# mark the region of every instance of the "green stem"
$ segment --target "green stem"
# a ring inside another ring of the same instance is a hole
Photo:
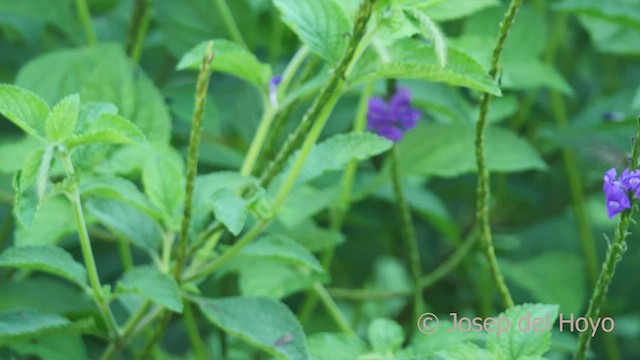
[[[589,306],[585,317],[588,319],[594,319],[598,318],[607,294],[609,286],[614,276],[616,267],[627,247],[625,240],[629,233],[628,229],[632,213],[637,204],[634,204],[631,209],[622,212],[618,225],[614,234],[614,240],[609,246],[607,253],[592,295],[590,299]],[[589,324],[589,330],[580,333],[578,347],[574,357],[575,360],[584,360],[591,341],[593,328]],[[639,117],[636,132],[633,144],[630,171],[638,170],[638,159],[640,139],[640,119]]]
[[[241,168],[240,173],[244,175],[251,175],[265,140],[271,127],[274,118],[276,114],[276,111],[271,103],[267,98],[263,101],[265,108],[257,130]]]
[[[273,202],[272,209],[273,213],[277,213],[296,181],[308,154],[318,138],[337,100],[341,94],[342,86],[348,74],[348,70],[357,59],[355,53],[363,53],[358,48],[364,46],[360,41],[363,37],[375,0],[365,0],[360,7],[353,30],[353,34],[346,51],[328,82],[304,116],[302,121],[295,133],[292,140],[285,145],[271,167],[271,171],[267,170],[267,175],[261,178],[261,186],[267,186],[273,179],[277,172],[273,172],[275,167],[279,170],[284,166],[284,162],[293,151],[293,144],[299,143],[299,139],[304,138],[302,146],[294,164],[284,180],[282,185]],[[261,220],[228,250],[201,271],[186,278],[186,281],[211,273],[229,260],[239,251],[256,237],[270,224],[272,218]],[[306,130],[311,127],[308,134]]]
[[[579,234],[585,256],[589,279],[592,286],[596,283],[598,276],[598,262],[594,237],[587,213],[583,191],[583,186],[578,166],[574,152],[567,148],[562,148],[562,155],[564,162],[571,196]],[[553,33],[552,37],[549,42],[546,52],[546,60],[548,64],[553,64],[557,49],[562,42],[565,36],[566,14],[559,14],[555,16],[553,28],[556,29]],[[551,91],[550,95],[551,109],[556,121],[558,127],[561,131],[568,129],[569,123],[565,103],[561,94],[557,91]]]
[[[92,291],[92,297],[96,303],[99,311],[108,328],[112,338],[120,338],[120,331],[106,299],[102,287],[99,277],[84,216],[79,188],[73,164],[70,155],[63,151],[61,155],[64,167],[68,177],[71,179],[72,183],[68,196],[72,204],[73,209],[78,230],[79,240]]]
[[[365,0],[360,7],[348,46],[342,58],[336,67],[329,81],[318,96],[303,118],[296,130],[283,146],[260,179],[260,185],[264,187],[270,183],[277,174],[281,171],[290,155],[296,150],[303,139],[309,140],[308,131],[312,132],[319,133],[327,118],[341,93],[345,80],[353,66],[368,44],[368,41],[362,41],[365,36],[366,26],[370,17],[373,5],[376,0]],[[308,130],[313,125],[315,125],[315,129]],[[309,141],[304,142],[308,145]]]
[[[422,274],[418,240],[417,240],[409,207],[403,192],[402,187],[399,168],[398,164],[399,160],[398,149],[397,145],[393,145],[390,156],[391,166],[391,178],[396,200],[396,204],[400,213],[402,224],[401,229],[403,237],[405,241],[406,251],[409,257],[410,269],[413,278],[414,298],[414,316],[418,319],[424,308],[424,300],[422,296],[422,290],[419,284]]]
[[[133,258],[131,250],[129,243],[126,239],[119,237],[117,241],[120,258],[125,272],[131,270],[134,264],[133,262]]]
[[[196,322],[194,317],[192,308],[191,303],[185,300],[184,303],[183,317],[188,336],[190,340],[195,356],[196,360],[207,360],[207,354],[205,345],[199,333]]]
[[[112,341],[103,353],[100,359],[103,360],[110,360],[115,358],[122,350],[124,344],[127,344],[133,333],[137,324],[140,322],[152,305],[150,301],[146,301],[143,305],[141,305],[135,313],[129,318],[124,326],[122,331],[122,335],[119,341]]]
[[[170,267],[171,257],[171,253],[175,235],[173,231],[169,231],[169,232],[164,234],[162,244],[162,272],[168,273]]]
[[[319,283],[315,283],[313,288],[316,293],[333,319],[342,331],[351,336],[356,337],[355,333],[333,299],[326,289],[323,285]]]
[[[491,96],[489,93],[484,93],[481,100],[479,117],[477,123],[475,144],[476,148],[475,152],[478,172],[477,201],[477,217],[478,221],[481,225],[481,237],[486,255],[489,263],[492,275],[498,287],[503,304],[507,308],[513,307],[514,303],[499,267],[492,241],[489,214],[490,187],[489,180],[489,171],[486,165],[484,143],[487,118]],[[493,50],[489,75],[495,80],[498,72],[500,57],[507,37],[510,29],[514,21],[518,9],[523,0],[512,0],[501,24],[497,41]]]
[[[91,21],[91,17],[88,5],[87,0],[75,0],[77,12],[77,14],[80,22],[83,28],[88,45],[93,45],[97,43],[97,38]]]
[[[186,252],[188,244],[188,231],[190,226],[194,187],[197,170],[201,136],[203,129],[202,120],[205,108],[207,93],[211,71],[211,63],[214,57],[213,48],[213,43],[211,40],[207,45],[204,56],[202,60],[197,80],[195,102],[190,135],[187,162],[187,167],[185,191],[185,201],[179,241],[177,247],[177,264],[175,272],[176,279],[179,279],[183,270],[186,260]]]
[[[127,38],[127,42],[126,49],[133,62],[138,63],[140,60],[144,40],[148,31],[149,24],[151,17],[151,10],[153,6],[153,0],[135,0],[130,29]]]
[[[340,197],[332,211],[331,222],[331,229],[337,231],[341,228],[346,214],[350,206],[352,195],[353,185],[359,162],[353,159],[347,166],[344,171],[341,183],[341,192]],[[356,113],[353,132],[363,132],[366,126],[366,115],[368,107],[368,101],[373,93],[375,83],[371,82],[363,88]],[[309,291],[306,295],[305,299],[299,310],[298,317],[300,322],[304,324],[311,315],[317,302],[318,298],[316,293]],[[335,251],[334,246],[325,250],[322,257],[322,264],[325,270],[329,272]]]
[[[249,48],[248,47],[242,36],[240,31],[230,10],[225,0],[214,0],[214,4],[218,9],[223,19],[223,21],[232,40],[245,48]]]

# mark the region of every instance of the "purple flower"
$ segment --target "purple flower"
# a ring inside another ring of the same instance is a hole
[[[617,179],[617,173],[614,167],[605,173],[603,180],[603,190],[605,194],[606,202],[606,206],[608,217],[611,218],[623,211],[631,207],[631,201],[629,197],[629,192],[636,192],[635,196],[640,198],[638,195],[638,190],[640,183],[640,171],[631,172],[627,169],[624,170],[620,177],[619,182]]]
[[[620,177],[620,181],[623,187],[628,191],[635,192],[639,189],[640,185],[640,170],[638,170],[631,172],[626,168]]]
[[[367,117],[369,130],[392,141],[396,142],[402,139],[404,133],[414,127],[421,114],[419,111],[411,107],[411,93],[410,89],[404,88],[399,88],[387,104],[381,97],[374,97],[369,100]]]
[[[269,98],[271,103],[274,108],[277,108],[278,106],[277,86],[281,83],[282,79],[282,75],[277,75],[272,78],[269,83]]]

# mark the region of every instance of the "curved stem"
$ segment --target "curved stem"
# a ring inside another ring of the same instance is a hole
[[[342,331],[351,336],[356,337],[355,333],[331,296],[323,285],[318,282],[313,285],[314,290],[319,297],[322,302],[325,306],[330,315]]]
[[[138,63],[140,60],[144,40],[148,31],[148,28],[151,17],[151,10],[153,6],[153,0],[136,0],[134,4],[134,8],[132,16],[131,26],[127,38],[127,51],[133,62]]]
[[[97,38],[91,21],[91,17],[88,5],[87,0],[75,0],[76,7],[79,20],[83,28],[88,45],[93,45],[97,43]]]
[[[273,107],[273,106],[269,100],[265,100],[263,101],[265,108],[257,130],[248,151],[241,168],[240,173],[244,175],[250,175],[254,168],[265,140],[271,127],[272,123],[277,111]]]
[[[207,360],[207,354],[205,345],[199,333],[196,322],[194,316],[191,303],[185,300],[184,303],[183,319],[188,336],[192,346],[195,357],[198,360]]]
[[[248,48],[231,12],[225,0],[214,0],[214,4],[222,16],[223,20],[228,32],[232,39],[234,41],[245,48]]]
[[[413,277],[414,299],[414,315],[417,319],[422,312],[424,307],[424,301],[422,295],[422,291],[419,282],[422,276],[421,263],[419,253],[419,247],[414,228],[410,210],[402,189],[399,168],[398,164],[399,158],[397,145],[393,145],[390,156],[391,166],[391,176],[393,188],[396,199],[396,204],[400,213],[402,224],[401,229],[410,263],[410,271]]]
[[[73,164],[70,155],[65,152],[61,153],[62,162],[68,177],[73,181],[68,196],[72,204],[73,209],[78,230],[79,240],[92,291],[92,297],[96,303],[99,311],[109,330],[111,336],[116,339],[120,337],[120,331],[106,299],[102,287],[99,277],[84,216],[80,193]]]
[[[489,93],[484,93],[480,105],[480,114],[477,123],[476,130],[475,149],[478,174],[477,197],[477,217],[478,221],[481,225],[481,238],[494,280],[497,284],[502,301],[506,308],[512,307],[514,303],[499,267],[492,241],[489,214],[489,201],[490,195],[489,172],[486,163],[484,145],[484,140],[487,118],[491,96]],[[493,50],[489,74],[494,80],[498,72],[500,58],[505,42],[522,0],[512,0],[501,24],[497,41]]]
[[[591,298],[590,297],[589,307],[585,316],[588,319],[596,319],[599,315],[607,294],[609,286],[614,276],[617,263],[621,260],[622,255],[625,251],[627,246],[625,240],[629,233],[628,229],[632,213],[637,205],[633,205],[632,208],[622,212],[621,217],[615,232],[613,241],[609,247]],[[580,333],[578,347],[574,359],[579,360],[584,360],[592,337],[592,332],[591,323],[588,330]],[[640,139],[640,118],[639,118],[636,132],[633,144],[630,171],[638,170],[638,159]]]

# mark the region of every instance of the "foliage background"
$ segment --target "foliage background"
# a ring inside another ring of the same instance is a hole
[[[594,239],[599,265],[604,257],[606,242],[602,234],[611,234],[615,221],[606,217],[601,189],[602,173],[613,166],[623,169],[640,104],[640,66],[640,9],[635,1],[526,1],[508,40],[500,77],[504,96],[491,103],[488,161],[493,174],[492,222],[498,256],[517,303],[536,302],[559,304],[561,313],[583,314],[592,288],[580,239]],[[93,0],[88,3],[100,45],[88,48],[72,0],[0,0],[0,83],[14,83],[38,93],[51,105],[68,94],[79,91],[83,100],[109,101],[117,105],[122,115],[133,120],[147,136],[156,152],[171,152],[169,145],[185,155],[196,79],[193,73],[174,70],[183,54],[205,39],[232,38],[214,2],[207,0],[155,0],[148,36],[145,41],[139,68],[131,64],[119,46],[125,43],[133,2],[124,0]],[[399,144],[405,189],[413,210],[425,274],[444,262],[471,232],[475,213],[475,166],[473,154],[473,125],[477,112],[477,92],[418,79],[402,79],[399,84],[413,88],[414,103],[424,114],[420,125]],[[416,331],[407,298],[343,300],[338,290],[346,288],[386,292],[407,289],[409,278],[389,181],[372,190],[371,181],[384,162],[383,155],[365,162],[356,182],[354,204],[340,233],[328,228],[328,208],[335,196],[340,174],[333,171],[314,181],[295,202],[287,205],[278,225],[301,223],[291,234],[311,232],[318,243],[340,242],[332,268],[330,287],[357,331],[363,333],[374,318],[394,318],[409,334]],[[216,71],[209,90],[200,160],[200,173],[239,169],[260,119],[262,107],[259,95],[249,83]],[[16,244],[59,244],[80,258],[70,206],[63,201],[50,202],[30,230],[16,225],[12,213],[12,179],[35,144],[7,121],[0,121],[0,248]],[[593,343],[598,357],[630,359],[640,352],[640,309],[635,294],[639,292],[640,248],[634,233],[613,282],[604,313],[614,318],[616,327],[612,334],[600,333]],[[486,68],[505,5],[496,0],[449,0],[433,7],[428,15],[441,26],[450,47],[471,55]],[[453,272],[423,291],[430,310],[441,315],[453,312],[490,316],[501,311],[481,250],[475,248]],[[281,20],[279,13],[269,0],[235,0],[227,2],[250,51],[279,74],[300,44],[296,36]],[[0,310],[13,309],[19,304],[72,316],[90,312],[90,303],[75,289],[44,275],[27,275],[0,269]],[[282,286],[266,262],[203,284],[202,293],[213,296],[247,293],[274,296],[273,289]],[[105,283],[114,283],[123,273],[112,233],[97,225],[93,244],[101,277]],[[353,87],[337,104],[322,138],[350,130],[361,88]],[[141,165],[138,158],[122,151],[101,162],[102,171],[126,172]],[[186,351],[187,338],[180,322],[170,325],[165,341],[167,350],[177,355]],[[570,333],[553,333],[550,358],[566,358],[577,341]],[[306,334],[336,330],[319,306],[304,325]],[[67,337],[67,349],[82,348],[94,357],[92,338]],[[293,109],[286,128],[290,132],[312,99],[308,97]],[[295,312],[304,300],[303,293],[286,289],[285,301]],[[201,328],[213,348],[220,347],[220,333],[204,323]],[[231,343],[242,359],[251,349]],[[346,11],[353,11],[356,1],[343,1]],[[384,93],[384,82],[377,82],[376,93]],[[134,253],[136,261],[144,261],[144,254]]]

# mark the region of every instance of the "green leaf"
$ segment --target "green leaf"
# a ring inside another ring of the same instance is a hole
[[[176,229],[178,228],[181,216],[181,210],[184,202],[185,194],[185,179],[182,168],[182,164],[170,157],[166,156],[152,156],[146,163],[143,169],[142,176],[142,182],[144,186],[144,190],[151,202],[162,211],[165,221]]]
[[[91,213],[95,217],[112,232],[138,246],[149,251],[153,251],[158,248],[162,240],[162,230],[158,224],[154,219],[130,205],[122,202],[109,199],[103,199],[98,198],[90,200],[87,204],[87,208]]]
[[[285,225],[289,227],[294,227],[306,218],[310,218],[317,213],[333,204],[336,200],[339,190],[336,186],[326,189],[319,189],[306,185],[301,185],[293,190],[286,200],[285,204],[277,215],[279,220]]]
[[[32,92],[17,86],[4,84],[0,84],[0,113],[28,134],[39,137],[43,137],[45,133],[45,123],[49,110],[47,103],[41,98]]]
[[[180,291],[176,282],[173,278],[151,266],[144,266],[142,267],[137,267],[127,272],[117,285],[119,291],[135,293],[141,295],[149,300],[165,307],[174,312],[181,313],[183,309],[182,301]]]
[[[351,30],[350,22],[343,10],[334,0],[274,0],[274,4],[282,14],[282,19],[314,53],[332,64],[338,63],[346,47]]]
[[[4,344],[0,345],[4,345],[27,358],[34,358],[50,360],[75,360],[88,359],[88,357],[83,340],[81,335],[71,330],[53,332],[49,333],[44,336],[36,336],[32,338],[27,338],[11,339]]]
[[[634,28],[640,30],[640,4],[634,1],[616,0],[610,0],[605,2],[596,0],[565,0],[553,4],[554,9],[570,12],[576,15],[586,15],[606,20],[620,25]]]
[[[258,240],[248,245],[239,253],[243,255],[256,258],[271,259],[276,260],[298,266],[304,267],[319,273],[324,273],[324,268],[311,252],[295,241],[284,236],[275,234],[269,234],[262,237]]]
[[[303,183],[321,175],[327,171],[333,171],[341,169],[352,160],[363,160],[381,153],[389,149],[394,144],[390,141],[373,133],[357,133],[353,133],[341,134],[335,135],[319,144],[315,145],[309,154],[298,176],[297,183]],[[285,169],[281,178],[284,178],[289,172],[292,165],[297,160],[299,152],[296,152],[289,161],[289,168]]]
[[[296,317],[287,306],[280,302],[272,299],[261,297],[230,297],[228,298],[212,299],[200,298],[196,300],[206,318],[226,332],[243,340],[265,351],[271,355],[281,359],[294,360],[305,360],[309,358],[303,329]]]
[[[233,266],[238,266],[239,280],[239,286],[242,295],[249,296],[264,296],[275,299],[281,299],[289,296],[292,294],[312,288],[314,284],[320,281],[325,281],[326,277],[310,273],[292,265],[278,261],[259,258],[246,258],[242,257]]]
[[[45,153],[43,149],[36,149],[25,159],[23,167],[20,173],[20,188],[25,189],[35,184],[37,179],[39,170],[42,162],[44,153]]]
[[[487,349],[495,353],[502,355],[506,359],[516,360],[526,356],[541,356],[550,349],[551,330],[558,314],[558,305],[532,304],[522,304],[509,309],[505,312],[498,315],[498,318],[503,317],[509,320],[510,327],[506,332],[502,333],[493,332],[488,335],[487,344]]]
[[[368,335],[369,341],[374,351],[381,355],[385,355],[390,353],[394,353],[400,349],[404,340],[404,333],[402,327],[397,323],[395,321],[383,318],[374,319],[369,325],[368,330]]]
[[[14,211],[19,221],[20,225],[17,229],[15,239],[15,244],[20,246],[27,245],[34,245],[55,244],[65,235],[73,233],[76,229],[73,210],[68,200],[62,197],[47,197],[40,203],[34,188],[29,190],[16,192],[16,203]]]
[[[69,320],[58,315],[44,313],[31,309],[13,309],[0,313],[0,340],[12,337],[35,335],[46,331],[70,326],[72,324]]]
[[[227,189],[221,189],[214,193],[211,200],[213,204],[213,211],[216,219],[223,223],[224,225],[232,234],[237,236],[242,230],[247,219],[247,206],[244,200],[236,193]]]
[[[255,85],[259,88],[265,88],[271,77],[271,70],[270,66],[262,63],[256,58],[254,54],[237,44],[228,40],[220,39],[215,39],[213,47],[214,59],[211,64],[211,69],[239,77]],[[187,69],[198,70],[202,61],[208,40],[199,44],[184,55],[176,67],[179,70]]]
[[[128,204],[154,218],[161,218],[160,213],[154,209],[152,204],[147,198],[137,187],[133,182],[123,178],[112,176],[104,176],[100,177],[83,177],[80,181],[80,191],[83,197],[98,197],[112,199]]]
[[[311,219],[308,218],[303,220],[294,227],[292,228],[280,225],[277,230],[279,232],[293,239],[307,249],[316,252],[342,244],[346,240],[344,235],[338,231],[325,228],[319,226]],[[273,226],[277,227],[279,224],[277,223]]]
[[[32,308],[47,313],[55,313],[66,317],[77,318],[80,316],[95,314],[95,304],[91,298],[87,295],[86,290],[66,281],[51,281],[51,278],[40,276],[33,276],[14,282],[8,282],[2,285],[0,295],[0,311],[21,308]]]
[[[474,124],[420,124],[408,134],[400,144],[400,169],[405,174],[433,175],[444,177],[453,177],[476,171],[475,148],[474,149],[475,129]],[[510,131],[497,127],[489,127],[486,132],[485,145],[485,153],[487,165],[490,171],[497,172],[516,172],[530,170],[546,170],[546,164],[533,147]]]
[[[500,0],[448,0],[439,2],[425,9],[425,11],[434,21],[450,21],[465,17],[489,7],[500,5]]]
[[[48,115],[45,124],[46,134],[49,139],[53,141],[58,141],[63,140],[72,135],[75,129],[78,119],[80,103],[80,98],[78,94],[73,94],[63,99],[57,104],[54,107]]]
[[[586,296],[587,282],[584,262],[582,258],[576,254],[567,252],[555,252],[551,253],[544,253],[538,256],[532,257],[515,262],[505,260],[501,262],[506,279],[528,291],[536,301],[558,304],[562,313],[579,313],[585,304],[584,300]]]
[[[80,133],[67,139],[65,143],[70,149],[81,145],[96,143],[128,144],[142,143],[146,141],[146,137],[136,125],[130,121],[118,115],[108,113],[104,113],[99,116],[95,117],[91,123],[85,124],[85,129]]]
[[[322,333],[317,333],[312,335],[308,339],[308,346],[310,354],[310,359],[315,360],[333,360],[342,358],[345,359],[357,359],[361,355],[367,352],[367,346],[359,338],[355,338],[344,334]]]
[[[454,48],[448,49],[447,62],[446,68],[441,67],[437,55],[433,46],[422,41],[411,39],[402,39],[387,48],[389,60],[382,61],[377,53],[369,50],[362,58],[350,78],[350,85],[354,86],[363,83],[383,79],[395,78],[400,79],[418,79],[431,82],[440,82],[455,86],[459,86],[490,93],[497,96],[502,96],[500,89],[478,62],[468,55]]]
[[[95,101],[111,103],[118,108],[122,117],[130,120],[139,128],[149,141],[155,144],[168,144],[170,133],[170,116],[162,96],[149,77],[128,58],[122,46],[118,44],[99,44],[101,45],[82,48],[59,50],[47,53],[35,58],[22,67],[16,78],[16,84],[39,93],[48,103],[55,103],[68,94],[78,92],[83,101]],[[117,122],[120,130],[121,120],[112,118],[101,120],[107,123],[111,121]]]
[[[9,248],[0,255],[0,266],[41,271],[53,274],[64,278],[84,287],[87,282],[87,273],[83,265],[75,261],[72,256],[63,249],[55,246],[22,246]]]
[[[0,154],[3,154],[2,162],[0,162],[0,173],[12,174],[24,168],[27,157],[37,150],[42,149],[43,145],[40,140],[32,136],[20,134],[20,137],[8,136],[4,136],[0,137]]]

